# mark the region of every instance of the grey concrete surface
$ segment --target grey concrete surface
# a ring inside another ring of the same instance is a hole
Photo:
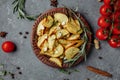
[[[86,62],[83,62],[78,65],[79,66],[73,67],[78,70],[80,71],[78,72],[72,72],[72,74],[70,75],[65,74],[58,71],[58,69],[50,68],[52,67],[47,66],[39,61],[34,54],[31,47],[30,39],[30,35],[31,34],[27,35],[27,39],[25,39],[22,37],[26,34],[23,32],[27,31],[31,32],[34,21],[32,21],[17,19],[17,14],[14,14],[12,13],[13,7],[11,4],[13,0],[0,0],[0,31],[4,31],[8,32],[8,34],[6,38],[0,38],[0,46],[4,41],[9,40],[10,40],[16,43],[17,47],[17,51],[13,53],[7,54],[3,52],[1,48],[0,49],[0,63],[5,64],[5,69],[14,73],[15,73],[15,79],[13,79],[8,75],[4,77],[3,76],[4,80],[63,80],[67,78],[71,80],[85,80],[88,78],[90,78],[90,80],[120,80],[120,49],[114,49],[109,46],[106,41],[101,41],[101,49],[99,50],[94,49],[94,47],[91,49],[90,56],[88,57]],[[57,0],[59,1],[59,5],[57,6],[62,6],[62,4],[63,4],[71,8],[73,8],[78,7],[78,11],[85,17],[91,26],[93,33],[94,34],[98,27],[97,24],[97,20],[100,15],[99,13],[99,9],[102,4],[103,3],[100,3],[96,0]],[[31,14],[38,14],[47,10],[51,8],[52,8],[49,4],[49,0],[26,0],[26,11]],[[109,78],[98,75],[91,72],[86,69],[86,65],[87,66],[90,65],[101,69],[109,72],[113,74],[113,78]],[[22,74],[23,75],[19,75],[18,72],[20,72],[16,69],[16,66],[18,66],[21,68]],[[102,56],[103,58],[102,60],[98,59],[99,56]],[[19,31],[23,33],[23,35],[19,35]]]

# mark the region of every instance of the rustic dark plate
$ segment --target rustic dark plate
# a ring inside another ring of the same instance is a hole
[[[58,13],[63,13],[67,15],[68,15],[68,9],[64,8],[54,8],[52,9],[51,9],[40,15],[35,22],[33,26],[31,38],[32,47],[35,54],[39,60],[43,62],[43,63],[55,68],[60,68],[62,67],[60,67],[56,64],[50,61],[49,62],[49,57],[44,55],[42,55],[38,52],[40,52],[40,50],[37,46],[37,40],[38,36],[36,34],[37,27],[39,23],[45,16],[49,15],[53,16],[54,14],[60,12]],[[89,51],[91,46],[89,43],[91,43],[92,39],[92,35],[89,33],[87,33],[88,39],[89,40],[87,44],[86,49],[87,55]],[[84,23],[85,24],[87,29],[90,30],[90,27],[87,22],[80,14],[81,13],[76,13]],[[80,57],[72,66],[74,66],[78,64],[82,61],[83,61],[84,57]],[[68,68],[70,64],[68,63],[63,63],[62,68],[67,68]],[[73,17],[75,18],[74,15]]]

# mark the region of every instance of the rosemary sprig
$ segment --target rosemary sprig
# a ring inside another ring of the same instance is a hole
[[[58,69],[59,71],[65,74],[68,74],[69,75],[73,72],[81,72],[77,69]]]
[[[86,60],[86,47],[88,40],[87,32],[89,31],[86,27],[86,25],[84,23],[76,14],[72,9],[65,7],[66,8],[77,18],[79,22],[82,26],[83,32],[84,30],[83,38],[85,42],[84,43],[80,48],[81,48],[81,49],[77,55],[72,59],[64,61],[64,63],[68,63],[69,62],[70,63],[69,67],[70,67],[82,56],[84,56],[85,62]]]
[[[12,4],[14,8],[13,9],[13,13],[18,13],[18,18],[31,20],[35,20],[38,16],[39,15],[33,16],[29,15],[25,10],[25,4],[26,0],[14,0]]]
[[[66,69],[58,69],[59,71],[65,74],[66,74],[70,75],[71,73],[72,72]]]
[[[0,80],[5,80],[2,78],[0,78]]]

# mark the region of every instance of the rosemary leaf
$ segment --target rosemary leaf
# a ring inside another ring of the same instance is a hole
[[[66,74],[70,75],[71,73],[69,70],[65,69],[58,69],[59,71],[65,74]]]
[[[29,20],[34,20],[38,17],[33,16],[29,16],[29,15],[25,17]]]
[[[1,71],[4,67],[4,64],[0,64],[0,69]]]
[[[0,78],[0,80],[5,80],[2,78]]]
[[[19,0],[15,0],[11,3],[14,4]]]

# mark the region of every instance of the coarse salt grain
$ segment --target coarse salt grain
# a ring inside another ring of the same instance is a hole
[[[66,22],[62,22],[62,25],[65,25]]]

